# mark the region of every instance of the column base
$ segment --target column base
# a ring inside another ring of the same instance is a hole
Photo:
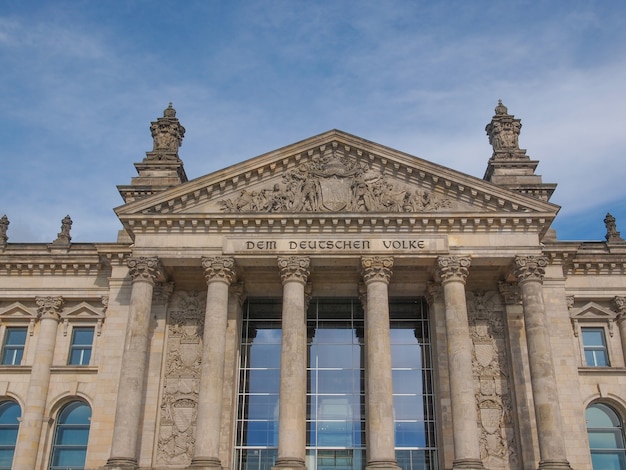
[[[272,470],[306,470],[305,460],[297,458],[278,458],[275,464],[272,468]]]
[[[211,457],[201,457],[199,458],[193,458],[192,461],[188,467],[186,467],[187,469],[200,470],[222,470],[221,462],[219,458]]]
[[[453,461],[452,470],[486,470],[481,460],[477,459],[456,459]]]
[[[397,461],[393,460],[381,460],[377,461],[373,460],[374,461],[368,461],[366,466],[366,470],[400,470],[400,468],[397,464]]]
[[[127,458],[110,458],[104,466],[99,468],[102,470],[138,470],[138,465],[136,460]]]
[[[572,470],[572,468],[567,460],[540,460],[538,470]]]

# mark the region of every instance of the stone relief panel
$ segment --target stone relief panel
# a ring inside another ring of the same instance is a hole
[[[513,405],[510,387],[510,374],[506,357],[505,329],[503,321],[504,309],[499,294],[494,291],[475,291],[468,293],[468,313],[471,337],[473,344],[473,371],[479,421],[481,458],[486,467],[492,470],[506,470],[520,468],[518,442],[512,418]]]
[[[164,369],[163,386],[160,407],[159,429],[157,451],[157,464],[162,465],[188,466],[191,462],[195,441],[195,427],[199,389],[202,348],[202,339],[206,302],[206,294],[193,291],[174,291],[168,310],[166,360]]]
[[[252,191],[242,190],[238,197],[221,200],[222,210],[229,213],[269,212],[336,212],[340,211],[361,212],[427,212],[449,207],[453,203],[450,199],[438,196],[426,189],[420,189],[393,180],[354,155],[348,156],[349,152],[337,145],[323,146],[319,153],[313,156],[311,160],[301,163],[296,169],[283,173],[282,182]]]

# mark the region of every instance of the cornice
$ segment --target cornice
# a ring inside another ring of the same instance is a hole
[[[119,244],[71,244],[68,249],[61,252],[49,249],[48,244],[9,244],[5,250],[0,253],[0,275],[82,275],[96,275],[111,266],[124,264],[131,251],[127,245]]]
[[[332,233],[339,231],[343,233],[413,233],[417,231],[421,233],[446,233],[535,232],[541,234],[547,230],[555,214],[551,213],[472,213],[359,213],[253,214],[188,214],[154,215],[138,214],[119,217],[128,232],[133,234],[206,233]]]
[[[626,251],[613,249],[604,242],[557,242],[548,244],[544,247],[543,251],[549,258],[551,264],[561,264],[564,268],[564,272],[567,276],[578,275],[626,275]]]

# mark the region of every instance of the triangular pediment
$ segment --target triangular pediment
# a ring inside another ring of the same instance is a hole
[[[598,304],[594,302],[590,302],[578,308],[572,309],[570,315],[572,320],[612,320],[616,318],[617,312]]]
[[[117,208],[116,212],[127,229],[131,231],[139,219],[156,218],[171,226],[174,220],[193,220],[202,224],[204,220],[228,219],[299,218],[344,216],[355,217],[439,217],[468,220],[477,215],[493,217],[538,218],[533,224],[543,224],[547,228],[559,209],[556,205],[510,191],[488,182],[337,130],[325,133],[251,159]]]
[[[70,308],[65,308],[61,314],[61,318],[71,320],[84,320],[104,319],[104,308],[97,308],[85,302],[82,302]]]
[[[15,302],[3,308],[0,308],[0,321],[14,320],[28,321],[37,319],[37,313],[36,308],[30,308],[26,306],[20,302]]]

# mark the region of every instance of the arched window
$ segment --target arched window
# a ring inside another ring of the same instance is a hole
[[[20,406],[11,400],[0,403],[0,470],[11,470],[19,425],[18,417],[19,419],[21,412]]]
[[[49,470],[81,470],[84,468],[89,434],[91,414],[91,410],[89,406],[83,402],[79,401],[75,401],[66,405],[59,414],[56,426],[54,441],[50,466]]]
[[[610,407],[601,403],[597,403],[589,406],[586,411],[586,416],[587,428],[593,467],[594,470],[626,470],[626,452],[624,442],[624,436],[622,423],[616,412]]]

